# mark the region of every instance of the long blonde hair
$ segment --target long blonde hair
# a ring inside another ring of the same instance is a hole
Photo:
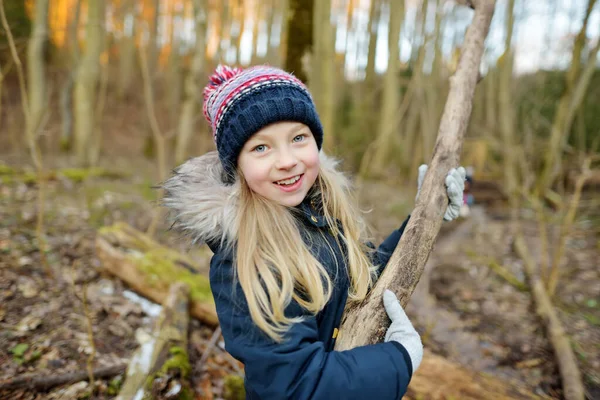
[[[324,308],[332,294],[332,282],[325,268],[313,255],[301,236],[296,219],[290,209],[269,200],[253,192],[245,181],[242,172],[238,171],[241,183],[239,220],[235,254],[236,271],[254,323],[265,333],[279,343],[290,325],[300,321],[300,317],[290,318],[283,313],[292,300],[314,315]],[[363,227],[358,208],[346,187],[340,183],[335,172],[321,165],[317,180],[309,195],[322,205],[322,211],[334,238],[345,245],[347,252],[347,271],[350,281],[349,298],[353,300],[363,300],[373,281],[374,268],[366,254],[366,247],[360,238]],[[340,222],[341,230],[336,222]]]

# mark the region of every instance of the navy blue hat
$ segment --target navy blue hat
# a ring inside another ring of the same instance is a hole
[[[276,122],[291,121],[303,123],[310,128],[320,150],[323,142],[323,129],[313,101],[305,85],[292,75],[280,69],[267,66],[257,66],[243,69],[219,65],[211,77],[209,83],[204,90],[204,114],[211,125],[220,160],[226,172],[232,176],[235,171],[238,157],[245,143],[251,136],[264,127]]]

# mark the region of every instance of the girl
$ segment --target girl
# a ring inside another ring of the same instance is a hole
[[[384,305],[392,322],[384,342],[341,352],[333,350],[346,300],[362,300],[387,263],[400,238],[407,221],[376,249],[365,246],[362,237],[363,226],[357,207],[350,197],[348,179],[335,169],[337,164],[320,152],[323,139],[322,127],[311,97],[302,82],[282,70],[265,66],[242,69],[219,66],[204,91],[204,114],[211,125],[217,150],[184,163],[165,184],[165,205],[171,209],[175,226],[192,237],[195,242],[206,242],[214,253],[210,266],[210,283],[227,351],[245,365],[245,386],[248,399],[400,399],[405,392],[411,377],[421,361],[423,349],[420,339],[392,291],[384,292]],[[460,208],[462,179],[458,170],[447,178],[452,209]]]

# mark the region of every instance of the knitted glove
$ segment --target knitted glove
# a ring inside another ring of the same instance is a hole
[[[392,322],[385,335],[385,342],[391,341],[395,341],[403,345],[410,357],[412,364],[413,375],[418,368],[422,360],[423,354],[423,346],[419,335],[411,323],[398,300],[395,294],[391,291],[386,289],[383,294],[383,299],[384,307],[389,317]]]
[[[458,168],[452,168],[446,177],[445,184],[447,191],[447,195],[449,199],[449,204],[444,215],[444,220],[451,221],[458,218],[463,201],[464,184],[466,176],[466,172],[464,167],[460,167]],[[419,167],[418,178],[418,187],[416,199],[419,195],[424,178],[428,168],[427,164],[423,164]]]

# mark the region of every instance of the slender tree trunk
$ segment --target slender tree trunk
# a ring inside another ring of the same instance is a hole
[[[81,8],[81,1],[77,0],[75,6],[74,14],[69,26],[67,42],[68,41],[69,54],[70,60],[69,64],[70,69],[67,77],[62,89],[60,97],[60,105],[62,124],[60,146],[63,151],[67,151],[71,149],[72,145],[73,115],[73,106],[72,102],[73,88],[80,56],[78,37],[78,31]]]
[[[378,35],[378,30],[380,15],[380,0],[370,0],[369,19],[367,29],[369,39],[367,61],[365,81],[366,81],[367,92],[370,98],[373,97],[371,92],[375,89],[375,79],[376,75],[375,70],[375,65],[376,47]]]
[[[312,61],[309,85],[318,110],[325,134],[324,139],[324,148],[332,151],[335,137],[334,126],[335,98],[335,86],[336,84],[334,64],[335,60],[335,30],[331,23],[331,0],[314,0],[313,39],[313,50]]]
[[[399,43],[401,27],[404,17],[405,5],[403,0],[395,0],[390,2],[389,8],[390,8],[388,39],[388,66],[385,74],[379,127],[373,153],[365,156],[370,156],[371,161],[368,166],[369,174],[376,175],[382,173],[387,162],[390,148],[391,138],[398,126],[395,122],[397,121],[396,115],[400,104],[399,83],[399,76],[400,54]]]
[[[75,121],[75,151],[79,164],[85,166],[91,165],[93,150],[96,121],[95,109],[97,98],[97,87],[100,77],[100,57],[104,40],[105,1],[101,0],[88,0],[88,14],[86,32],[86,46],[78,70],[75,87],[74,117]]]
[[[48,0],[36,0],[34,10],[34,18],[32,30],[27,49],[27,69],[29,109],[29,116],[26,120],[26,135],[30,150],[34,155],[37,151],[35,149],[37,141],[37,137],[44,117],[47,104],[47,90],[44,51],[48,38],[48,8],[49,4]]]
[[[286,14],[286,48],[284,68],[288,71],[293,73],[296,77],[305,83],[308,82],[309,73],[305,67],[306,59],[312,50],[313,44],[313,30],[314,0],[289,0],[289,8]]]
[[[178,131],[175,154],[175,160],[177,165],[185,161],[188,154],[190,141],[196,126],[196,116],[202,113],[199,107],[201,100],[202,91],[201,87],[202,83],[202,73],[204,69],[204,60],[206,29],[206,23],[205,0],[194,0],[195,27],[196,33],[196,39],[191,67],[186,78],[184,89],[184,99],[179,120]]]
[[[440,228],[444,211],[448,203],[446,191],[443,182],[449,169],[457,166],[464,136],[472,107],[472,102],[484,47],[484,41],[488,33],[495,6],[495,0],[472,0],[475,6],[475,13],[473,20],[466,33],[462,54],[455,74],[450,79],[450,90],[442,118],[432,161],[422,187],[420,195],[407,227],[386,268],[367,299],[360,304],[351,305],[345,312],[335,350],[344,350],[367,344],[379,342],[389,323],[381,303],[381,296],[386,287],[394,290],[405,307],[419,280]]]
[[[171,18],[170,41],[170,51],[168,63],[168,74],[169,84],[167,89],[169,101],[169,118],[171,127],[176,127],[178,119],[183,88],[183,72],[181,52],[181,36],[176,28],[181,28],[184,15],[184,9],[183,5],[174,2],[170,14]],[[175,8],[181,5],[178,9]]]
[[[515,211],[518,192],[517,194],[516,157],[515,124],[514,112],[512,100],[513,95],[512,90],[513,60],[512,39],[514,20],[514,0],[508,0],[506,4],[506,27],[505,50],[498,67],[498,92],[500,131],[501,129],[503,144],[503,169],[504,185],[509,201],[511,209]]]
[[[127,0],[124,10],[124,27],[121,39],[119,45],[119,76],[117,90],[118,99],[123,100],[129,93],[133,79],[135,66],[136,36],[137,15],[135,8],[135,4],[133,0]]]
[[[591,75],[584,74],[580,71],[581,67],[581,53],[586,41],[587,24],[589,20],[591,12],[597,0],[588,0],[588,5],[581,29],[575,40],[572,61],[567,72],[566,85],[565,90],[560,99],[558,104],[550,133],[549,145],[544,158],[542,171],[538,180],[537,187],[537,192],[542,195],[550,188],[561,167],[561,162],[562,148],[570,129],[574,115],[581,103],[574,98],[575,88],[578,87],[580,92],[585,92],[591,80]],[[599,41],[595,48],[591,49],[588,56],[588,60],[595,62],[600,46]]]

